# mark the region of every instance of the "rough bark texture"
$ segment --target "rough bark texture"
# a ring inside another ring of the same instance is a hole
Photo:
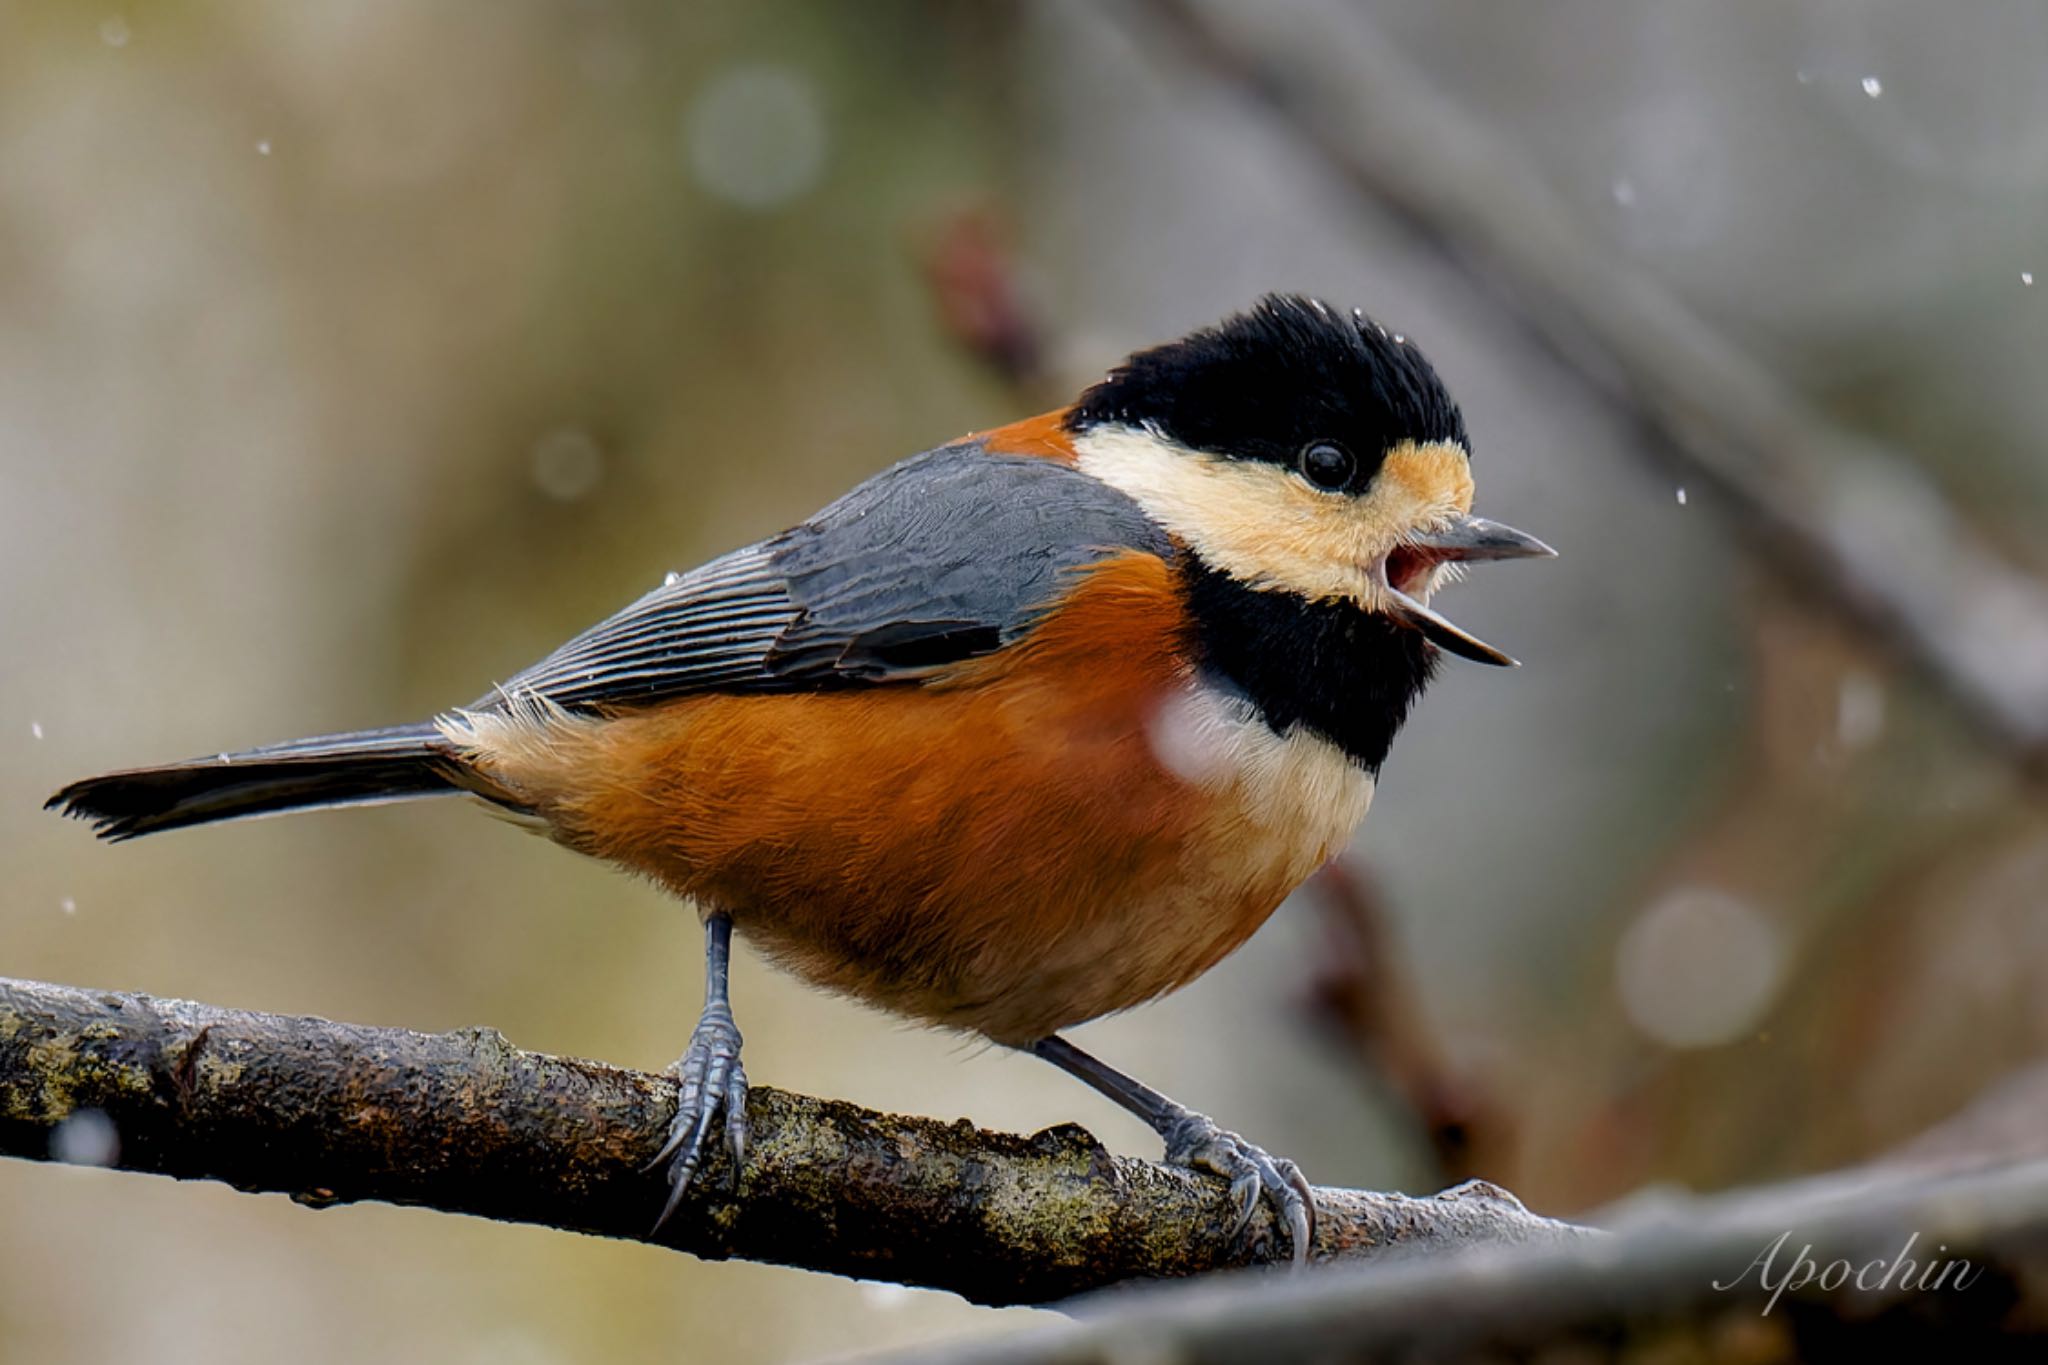
[[[708,1259],[741,1258],[948,1290],[988,1304],[1039,1303],[1135,1279],[1185,1276],[1284,1255],[1264,1208],[1243,1244],[1229,1240],[1230,1205],[1219,1182],[1109,1152],[1071,1125],[1023,1138],[756,1087],[749,1106],[754,1138],[735,1194],[724,1155],[716,1156],[675,1220],[655,1239],[647,1233],[665,1193],[661,1175],[641,1172],[658,1147],[675,1102],[672,1079],[518,1050],[492,1029],[426,1034],[0,979],[0,1153],[39,1160],[89,1147],[59,1131],[73,1116],[118,1140],[106,1163],[122,1169],[225,1182],[247,1192],[281,1192],[310,1207],[372,1199],[667,1245]],[[1372,1258],[1412,1246],[1580,1237],[1585,1230],[1530,1214],[1508,1192],[1474,1181],[1430,1198],[1319,1189],[1318,1258]]]

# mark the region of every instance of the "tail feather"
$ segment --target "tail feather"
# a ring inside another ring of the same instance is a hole
[[[51,797],[44,807],[90,821],[99,837],[118,842],[154,832],[288,811],[412,799],[469,790],[453,749],[432,723],[311,738],[163,766],[110,773],[72,783]]]

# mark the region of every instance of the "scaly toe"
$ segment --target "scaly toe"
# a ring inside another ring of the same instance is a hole
[[[643,1170],[651,1171],[667,1162],[670,1192],[653,1230],[659,1232],[680,1205],[704,1159],[708,1137],[720,1115],[724,1114],[727,1145],[733,1156],[735,1183],[746,1143],[746,1077],[739,1060],[742,1039],[728,1012],[708,1010],[694,1033],[689,1049],[673,1068],[678,1078],[678,1103],[665,1143]]]
[[[1232,1230],[1232,1241],[1243,1235],[1263,1195],[1289,1230],[1293,1265],[1305,1266],[1315,1227],[1311,1187],[1293,1161],[1273,1157],[1263,1149],[1220,1127],[1204,1116],[1190,1113],[1177,1121],[1164,1133],[1167,1163],[1210,1173],[1227,1180],[1239,1211]]]
[[[736,1189],[750,1139],[750,1132],[747,1108],[748,1096],[748,1080],[736,1055],[733,1061],[725,1105],[726,1121],[726,1140],[731,1162],[731,1186]]]

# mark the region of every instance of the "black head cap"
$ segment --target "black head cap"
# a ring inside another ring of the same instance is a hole
[[[1262,298],[1251,310],[1178,340],[1137,353],[1083,395],[1066,420],[1075,432],[1106,423],[1153,426],[1183,446],[1241,458],[1293,464],[1306,446],[1319,441],[1335,441],[1357,457],[1361,478],[1368,478],[1385,452],[1402,441],[1450,441],[1469,448],[1462,414],[1420,349],[1358,312],[1343,312],[1302,296],[1274,294]]]

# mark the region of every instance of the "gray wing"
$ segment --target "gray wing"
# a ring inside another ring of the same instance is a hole
[[[870,479],[798,527],[679,575],[502,685],[500,696],[536,695],[571,709],[637,703],[705,691],[787,691],[910,680],[938,667],[993,651],[1028,631],[1078,568],[1132,549],[1168,557],[1173,549],[1165,533],[1127,496],[1069,467],[1042,459],[988,454],[975,444],[959,444],[911,458]]]

